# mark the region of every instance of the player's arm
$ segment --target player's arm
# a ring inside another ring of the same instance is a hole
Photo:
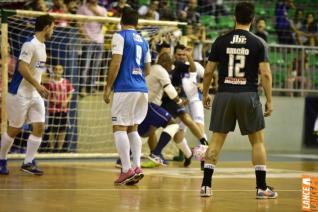
[[[202,90],[203,96],[203,103],[206,108],[209,108],[211,104],[211,98],[209,96],[209,89],[213,76],[213,74],[217,66],[217,62],[209,61],[208,62],[205,68],[203,79],[203,92]]]
[[[178,93],[176,89],[172,84],[168,73],[167,71],[159,71],[161,72],[156,72],[154,73],[162,86],[162,87],[164,91],[168,96],[171,100],[173,100],[178,104],[183,104],[183,102],[181,98],[179,98]]]
[[[104,91],[104,101],[108,104],[110,101],[110,96],[113,85],[117,77],[120,67],[122,59],[123,52],[124,46],[124,39],[120,34],[116,33],[113,35],[112,42],[112,57],[108,72],[107,80]]]
[[[259,65],[260,72],[261,76],[262,87],[263,87],[266,99],[265,110],[264,116],[270,116],[272,112],[272,76],[270,66],[268,62],[261,62]]]
[[[148,45],[148,50],[146,54],[145,62],[144,67],[144,75],[146,76],[150,74],[151,68],[151,55],[150,50]]]

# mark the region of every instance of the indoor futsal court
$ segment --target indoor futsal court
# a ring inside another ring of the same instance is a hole
[[[20,0],[0,1],[1,16],[0,105],[1,140],[0,157],[0,212],[207,212],[279,212],[318,211],[318,0],[256,0],[244,2],[249,18],[243,10],[236,15],[237,0]],[[212,110],[219,118],[216,125],[228,124],[228,112],[215,112],[215,105],[222,109],[229,106],[217,103],[209,110],[203,108],[208,102],[207,93],[212,97],[221,93],[229,93],[237,99],[235,119],[228,128],[213,130],[222,135],[236,123],[236,129],[227,136],[214,171],[218,153],[210,146],[207,156],[202,150],[198,155],[196,149],[207,150],[207,142],[211,143],[210,121]],[[164,93],[169,101],[167,107],[150,120],[144,133],[131,130],[138,122],[116,123],[121,118],[113,112],[117,110],[133,119],[139,114],[147,115],[151,105],[164,108]],[[263,116],[272,115],[265,118],[264,141],[263,134],[250,145],[247,136],[242,136],[236,120],[237,116],[253,117],[257,109],[258,117],[255,122],[244,121],[255,130],[245,131],[253,134],[263,128]],[[114,90],[114,82],[106,81],[118,76],[116,68],[126,71],[138,80],[119,76],[118,90]],[[20,65],[36,71],[35,85],[22,76]],[[157,69],[160,80],[149,82],[145,76],[149,69],[150,75]],[[126,40],[119,34],[126,30],[130,33],[131,49],[127,47]],[[244,97],[249,106],[242,104],[239,93],[253,93],[253,97]],[[142,86],[143,104],[129,92],[140,93]],[[115,166],[120,153],[123,164],[122,172]],[[144,93],[150,91],[151,86],[157,99],[151,100]],[[205,172],[201,172],[200,161],[206,156]],[[202,197],[210,194],[209,179],[212,174],[212,197]],[[42,16],[49,18],[49,22],[37,25]],[[111,90],[126,96],[122,98],[112,96]],[[123,14],[129,16],[127,25],[123,24]],[[228,33],[234,33],[226,43],[223,39]],[[286,23],[293,23],[294,28],[286,29]],[[152,162],[152,168],[145,168],[146,162]],[[125,184],[138,183],[135,185],[115,185],[114,182]],[[169,164],[165,166],[155,166],[164,163],[166,158]],[[29,48],[25,44],[31,41],[35,43]],[[266,148],[267,162],[264,155],[263,142]],[[128,167],[129,157],[134,164]],[[150,123],[164,120],[164,124]],[[185,168],[184,161],[192,162]],[[236,22],[240,16],[243,23]],[[133,87],[125,89],[130,82]],[[256,193],[256,178],[259,189]],[[142,174],[141,167],[145,178],[139,179]],[[202,105],[202,91],[205,101]],[[221,66],[222,61],[229,61]],[[27,89],[20,89],[22,84]],[[142,159],[140,164],[140,147]]]
[[[255,182],[254,171],[249,162],[249,152],[224,152],[213,180],[213,196],[209,198],[201,198],[199,195],[202,173],[199,168],[199,164],[196,160],[189,168],[181,168],[182,162],[171,162],[169,166],[149,169],[145,169],[145,178],[136,186],[114,186],[113,181],[117,177],[119,169],[114,168],[115,161],[110,159],[86,160],[40,160],[39,162],[45,173],[42,177],[32,176],[23,173],[19,170],[21,162],[17,160],[10,162],[10,176],[0,176],[0,211],[45,211],[49,212],[60,211],[221,211],[301,211],[301,177],[306,174],[318,178],[318,158],[314,155],[291,155],[269,154],[269,166],[268,183],[275,188],[279,195],[277,199],[269,199],[259,200],[255,199]]]

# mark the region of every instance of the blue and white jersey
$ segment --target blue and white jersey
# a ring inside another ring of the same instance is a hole
[[[116,79],[113,86],[113,92],[142,92],[147,93],[148,91],[147,86],[145,81],[144,68],[145,63],[151,63],[151,57],[148,44],[134,29],[129,29],[120,31],[114,34],[112,40],[112,54],[118,54],[122,55],[122,59],[119,71]]]
[[[184,75],[182,79],[182,84],[183,90],[186,95],[189,102],[197,101],[201,101],[202,97],[202,95],[197,86],[198,82],[197,78],[198,79],[203,78],[204,72],[204,68],[200,63],[196,62],[195,61],[196,71],[197,72],[189,72],[185,74]]]
[[[46,52],[46,48],[45,44],[41,42],[34,36],[30,39],[24,43],[21,49],[19,57],[19,61],[21,60],[29,64],[30,71],[35,80],[41,83],[41,77],[43,73],[46,69],[46,65],[45,65],[47,57]],[[34,86],[30,84],[27,80],[25,80],[18,70],[19,66],[17,65],[13,76],[8,88],[8,92],[12,94],[17,94],[21,96],[30,98],[35,97],[40,97],[40,95],[37,91]]]

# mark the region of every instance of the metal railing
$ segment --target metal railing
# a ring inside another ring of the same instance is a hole
[[[269,57],[272,71],[273,81],[273,92],[283,95],[294,96],[302,96],[314,93],[318,94],[318,47],[301,46],[289,45],[281,45],[275,44],[273,45],[269,45]]]

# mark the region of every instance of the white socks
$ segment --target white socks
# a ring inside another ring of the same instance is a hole
[[[7,159],[7,155],[14,141],[14,138],[11,138],[7,133],[6,131],[5,134],[4,132],[1,138],[1,143],[0,158],[1,160],[5,160]]]
[[[37,137],[31,134],[28,139],[27,144],[26,154],[24,162],[24,164],[31,163],[34,158],[37,151],[40,146],[42,139],[42,137]]]
[[[126,131],[117,131],[115,132],[114,133],[114,138],[116,147],[121,160],[122,166],[122,172],[126,173],[131,168],[130,159],[130,148],[129,139]]]
[[[255,165],[255,170],[258,171],[266,171],[266,165]]]
[[[141,139],[137,131],[133,131],[133,132],[128,133],[129,143],[130,141],[130,146],[133,158],[133,163],[134,167],[140,167],[141,154],[142,144]]]
[[[182,142],[176,144],[178,148],[182,151],[185,157],[188,158],[192,155],[192,153],[189,147],[185,138],[182,140]]]

